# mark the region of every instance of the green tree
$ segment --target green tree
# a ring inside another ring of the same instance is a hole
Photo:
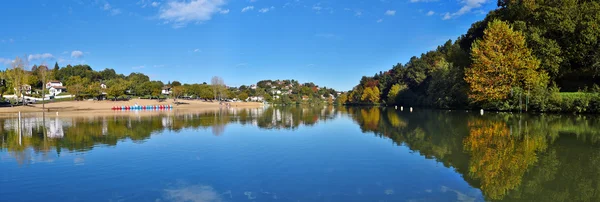
[[[24,68],[26,67],[25,61],[22,59],[18,57],[16,57],[14,61],[11,64],[10,68],[6,72],[10,81],[11,85],[15,90],[16,92],[16,96],[25,99],[22,95],[22,90],[23,90],[22,86],[26,84],[28,80],[28,75]]]
[[[408,88],[407,85],[402,84],[394,84],[389,91],[387,98],[388,98],[387,103],[396,103],[396,99],[399,93],[404,90]]]
[[[60,68],[57,62],[56,62],[53,69],[52,70],[51,74],[51,78],[55,79],[59,79],[58,77],[58,73]]]
[[[176,86],[172,88],[172,95],[175,101],[176,99],[182,96],[183,96],[184,92],[184,87],[180,85],[178,86]]]
[[[67,86],[67,91],[73,95],[74,95],[76,99],[77,99],[81,98],[81,94],[84,93],[90,84],[90,82],[88,78],[83,78],[79,76],[72,76],[68,78],[66,82]]]
[[[240,100],[245,100],[249,97],[247,93],[245,92],[243,92],[241,93],[236,97]]]
[[[85,90],[85,94],[89,95],[89,96],[94,98],[98,98],[102,93],[101,83],[96,81],[97,82],[91,82],[87,85]]]
[[[116,79],[114,80],[110,80],[107,84],[108,87],[106,91],[108,97],[114,97],[115,99],[121,96],[125,95],[125,91],[126,91],[128,86],[127,82],[123,79]]]
[[[343,93],[337,97],[337,103],[340,105],[346,104],[348,101],[348,95],[345,93]]]
[[[525,39],[522,33],[514,30],[506,23],[499,20],[494,20],[488,26],[484,33],[483,39],[474,41],[471,52],[473,63],[466,71],[465,79],[470,87],[469,97],[475,102],[482,102],[487,103],[505,100],[510,93],[512,88],[517,87],[524,89],[543,87],[547,86],[548,76],[544,71],[539,69],[540,62],[531,54],[531,50],[526,47],[525,43]]]

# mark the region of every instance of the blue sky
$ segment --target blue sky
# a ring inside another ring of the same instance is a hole
[[[208,82],[213,75],[221,76],[228,85],[235,86],[254,83],[264,79],[295,79],[341,90],[349,90],[364,76],[387,70],[398,62],[404,63],[411,57],[432,49],[449,39],[455,39],[466,31],[473,22],[483,19],[488,11],[496,8],[496,0],[355,0],[333,1],[311,0],[122,0],[24,0],[5,2],[0,17],[0,67],[7,67],[16,56],[27,58],[30,65],[44,63],[52,65],[57,61],[61,67],[70,64],[88,64],[96,70],[112,68],[121,73],[141,72],[150,76],[152,80],[172,81],[176,80],[187,83]]]

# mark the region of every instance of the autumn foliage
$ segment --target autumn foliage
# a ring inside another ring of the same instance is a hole
[[[521,32],[515,31],[505,22],[498,20],[493,20],[488,26],[484,33],[483,39],[475,41],[472,46],[471,55],[473,62],[470,68],[465,69],[465,80],[470,86],[469,98],[475,102],[488,102],[501,101],[506,99],[513,88],[530,89],[547,86],[548,78],[547,73],[540,69],[540,61],[533,56],[531,51],[526,45],[525,37]]]

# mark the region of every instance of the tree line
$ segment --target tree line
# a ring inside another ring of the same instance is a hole
[[[340,97],[339,102],[349,104],[379,104],[432,107],[437,108],[481,108],[497,110],[521,110],[593,113],[600,113],[600,78],[600,14],[600,5],[599,1],[581,0],[521,1],[499,0],[497,9],[490,11],[482,21],[475,22],[467,32],[454,41],[450,40],[433,50],[411,58],[404,64],[398,63],[389,70],[365,77],[349,92]]]
[[[28,85],[32,86],[32,93],[28,96],[39,97],[49,94],[45,84],[51,81],[60,81],[66,88],[68,93],[79,99],[100,98],[104,96],[109,99],[116,99],[129,97],[154,98],[164,98],[168,97],[213,100],[219,100],[234,99],[245,100],[250,97],[260,97],[265,101],[290,104],[305,102],[319,102],[328,101],[332,103],[337,91],[333,89],[319,86],[311,82],[301,84],[295,80],[261,80],[256,85],[235,87],[227,86],[223,78],[216,76],[212,78],[210,83],[188,83],[184,84],[178,81],[164,83],[158,80],[151,80],[147,75],[137,72],[130,73],[129,75],[119,74],[113,69],[108,68],[100,71],[93,70],[89,65],[83,64],[60,67],[57,62],[51,69],[46,64],[29,66],[26,60],[17,57],[5,71],[0,71],[0,79],[5,80],[5,85],[0,87],[0,94],[14,94],[22,98],[25,93],[19,86]]]

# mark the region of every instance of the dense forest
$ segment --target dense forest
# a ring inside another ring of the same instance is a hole
[[[124,99],[135,97],[150,99],[157,98],[180,98],[214,100],[236,99],[243,100],[254,97],[251,101],[265,101],[282,104],[323,103],[333,103],[337,94],[334,89],[319,86],[311,82],[301,83],[296,80],[263,80],[255,84],[236,87],[228,86],[223,79],[217,76],[213,77],[209,83],[182,83],[178,81],[170,81],[166,83],[156,80],[151,80],[149,76],[138,72],[134,72],[127,75],[119,74],[113,69],[108,68],[100,71],[95,71],[91,66],[83,64],[78,65],[61,67],[56,62],[52,69],[45,65],[33,65],[30,69],[25,60],[17,57],[6,71],[0,71],[0,78],[6,82],[0,88],[0,95],[15,94],[20,98],[24,95],[35,97],[43,97],[42,89],[48,96],[48,90],[45,83],[52,81],[60,81],[67,90],[66,94],[74,95],[75,99],[89,99],[93,98]],[[17,86],[31,86],[31,92],[27,92],[24,88],[17,88]]]
[[[591,0],[498,0],[498,8],[489,12],[482,21],[475,22],[467,32],[454,41],[448,41],[436,49],[412,58],[405,64],[398,63],[387,71],[378,73],[371,77],[364,76],[353,90],[341,96],[338,102],[350,104],[377,104],[415,106],[439,108],[482,108],[496,110],[517,110],[593,113],[600,113],[600,78],[600,2]]]

